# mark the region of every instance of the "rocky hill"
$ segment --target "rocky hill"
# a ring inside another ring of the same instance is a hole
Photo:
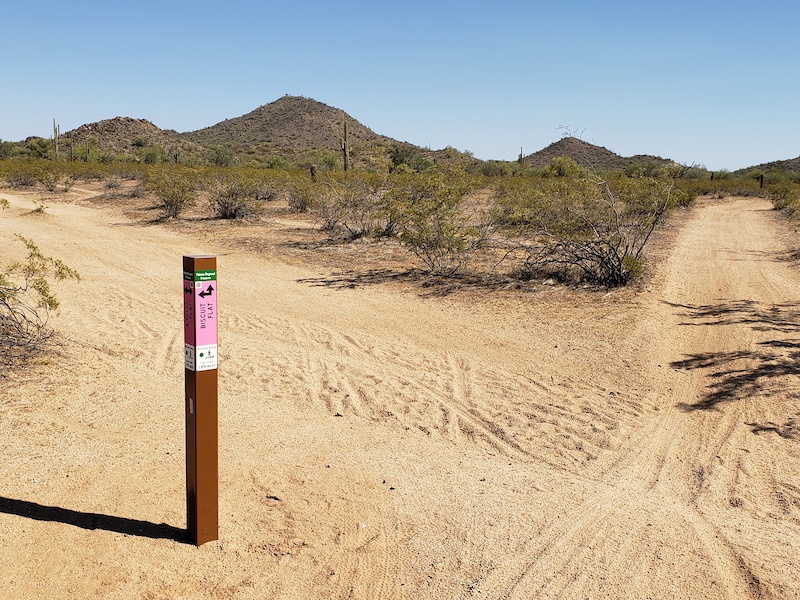
[[[84,125],[61,135],[61,139],[65,141],[71,139],[74,145],[85,145],[88,141],[99,150],[117,153],[135,153],[143,148],[158,146],[169,152],[176,149],[183,153],[188,152],[206,152],[201,146],[183,137],[176,131],[161,129],[148,120],[125,117],[114,118]]]
[[[604,147],[591,144],[575,137],[567,136],[539,151],[523,158],[523,163],[536,168],[547,166],[555,157],[566,156],[572,158],[580,165],[587,166],[599,171],[616,170],[623,170],[637,164],[648,163],[654,163],[658,165],[667,165],[672,163],[673,161],[659,157],[647,155],[637,155],[629,157],[623,157]]]
[[[746,172],[754,169],[759,170],[768,171],[773,169],[787,171],[793,173],[800,173],[800,156],[793,159],[765,163],[744,169],[736,172]]]
[[[278,155],[294,159],[309,153],[332,153],[337,156],[341,153],[341,143],[344,133],[344,123],[347,122],[347,135],[352,157],[356,162],[362,157],[374,153],[376,147],[389,148],[399,142],[388,137],[377,134],[345,112],[309,98],[288,95],[240,117],[227,120],[207,128],[182,134],[184,139],[206,146],[228,145],[235,153]]]

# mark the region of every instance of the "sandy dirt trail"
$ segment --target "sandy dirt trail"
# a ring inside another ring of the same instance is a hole
[[[4,192],[12,207],[0,213],[0,238],[19,232],[80,271],[83,281],[59,286],[62,309],[55,322],[68,340],[61,353],[4,384],[0,400],[0,592],[8,598],[588,598],[800,598],[800,387],[797,380],[800,276],[787,256],[786,231],[762,199],[701,203],[685,221],[649,289],[641,292],[538,294],[427,297],[401,286],[337,286],[324,270],[292,265],[226,243],[220,222],[167,227],[132,220],[112,210],[59,202],[37,214],[29,197]],[[181,255],[217,253],[220,272],[220,540],[197,548],[185,543]],[[22,251],[17,243],[0,251],[3,261]]]

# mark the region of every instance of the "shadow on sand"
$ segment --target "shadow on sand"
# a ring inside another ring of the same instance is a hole
[[[34,502],[9,498],[0,496],[0,513],[15,515],[41,521],[58,522],[89,530],[102,530],[134,536],[156,539],[166,539],[189,544],[190,540],[186,530],[171,526],[163,523],[157,524],[151,522],[107,515],[72,510],[59,507],[42,505]]]
[[[706,394],[695,403],[684,403],[679,406],[686,411],[715,409],[720,404],[776,392],[800,399],[800,384],[797,377],[800,373],[800,339],[795,336],[800,333],[800,302],[790,302],[773,305],[763,305],[750,300],[739,300],[710,305],[688,305],[667,303],[686,319],[680,325],[697,326],[745,325],[756,331],[774,334],[774,338],[757,343],[757,347],[744,350],[691,354],[670,364],[674,369],[705,370],[711,382]],[[785,437],[800,437],[796,422],[797,417],[792,417],[786,425],[750,423],[755,432],[774,431]]]

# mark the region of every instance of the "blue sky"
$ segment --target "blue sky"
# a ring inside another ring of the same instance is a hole
[[[192,131],[243,115],[286,94],[310,97],[343,110],[378,133],[434,149],[450,145],[484,159],[515,159],[521,147],[526,155],[558,140],[566,129],[622,155],[654,154],[715,169],[733,169],[800,156],[800,4],[793,1],[666,2],[626,1],[417,1],[395,2],[231,1],[43,2],[7,2],[0,13],[5,52],[0,75],[0,139],[16,141],[31,135],[51,136],[54,116],[64,131],[114,116],[146,118],[165,130]]]

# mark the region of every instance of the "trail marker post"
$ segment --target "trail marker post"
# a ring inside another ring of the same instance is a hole
[[[192,542],[197,546],[218,539],[218,426],[217,279],[216,256],[183,256],[185,386],[186,455],[187,527]]]

